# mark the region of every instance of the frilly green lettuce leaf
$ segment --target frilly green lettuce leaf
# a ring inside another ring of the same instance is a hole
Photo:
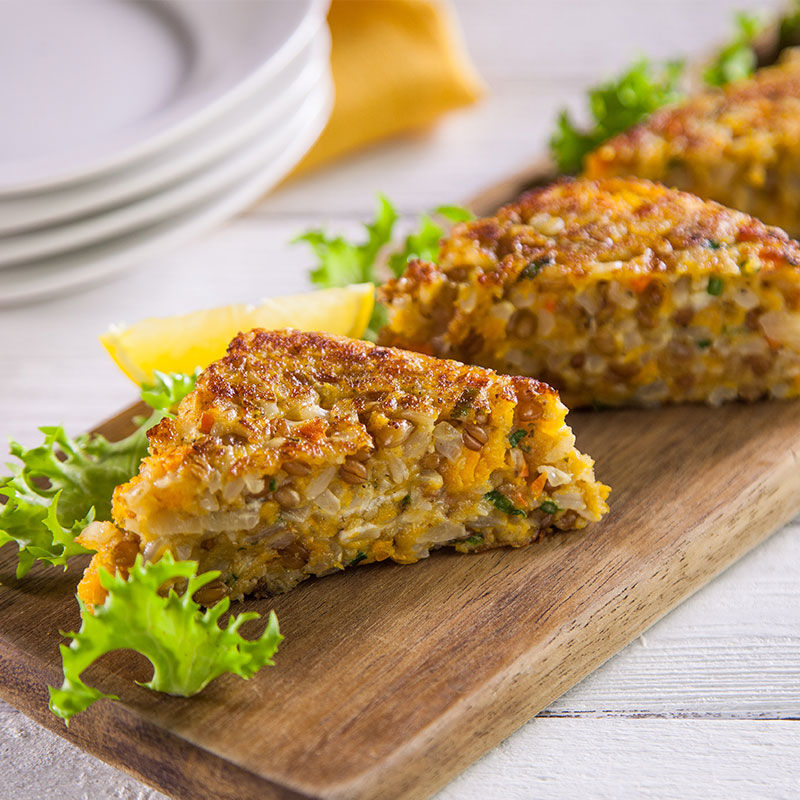
[[[166,373],[156,370],[154,372],[154,383],[142,386],[141,396],[143,401],[152,408],[167,413],[173,413],[183,398],[195,389],[197,378],[202,370],[198,367],[193,374],[175,373]]]
[[[551,153],[560,171],[569,174],[575,174],[582,169],[584,157],[601,144],[617,134],[629,129],[654,111],[663,106],[680,100],[682,96],[679,86],[684,67],[681,61],[669,62],[655,69],[647,59],[640,59],[617,78],[598,85],[589,90],[588,95],[592,123],[586,130],[582,130],[573,123],[567,111],[562,111],[557,121],[557,128],[550,140]]]
[[[61,426],[41,427],[45,440],[37,447],[26,449],[16,441],[11,442],[10,451],[21,463],[8,465],[12,476],[0,479],[0,493],[8,498],[4,506],[0,507],[0,546],[13,542],[17,544],[19,554],[17,574],[20,578],[27,573],[35,560],[66,567],[66,559],[72,555],[89,552],[73,542],[74,537],[93,519],[110,520],[113,489],[137,473],[140,461],[147,453],[146,430],[162,418],[162,412],[155,412],[133,434],[118,442],[110,442],[100,435],[92,434],[69,437]]]
[[[704,72],[703,77],[705,82],[712,86],[723,86],[733,81],[744,79],[752,74],[757,66],[757,56],[753,47],[754,40],[764,28],[764,23],[760,15],[746,12],[738,12],[735,17],[735,33],[731,41],[720,50]]]
[[[144,564],[139,555],[127,579],[101,570],[100,581],[109,594],[103,604],[90,613],[84,609],[80,632],[66,634],[73,642],[61,646],[64,680],[60,688],[50,687],[50,710],[66,722],[100,698],[119,699],[84,683],[79,676],[101,655],[119,649],[135,650],[145,656],[153,665],[153,678],[141,684],[153,690],[179,696],[190,696],[200,691],[211,681],[224,673],[232,673],[248,679],[264,666],[273,664],[272,658],[282,640],[275,612],[270,612],[265,630],[257,639],[246,640],[238,631],[243,623],[261,617],[256,612],[247,612],[230,617],[225,627],[219,627],[219,619],[228,610],[230,602],[227,597],[204,612],[193,597],[196,591],[218,577],[217,570],[196,575],[197,562],[177,561],[167,552],[158,562]],[[161,587],[181,579],[189,582],[182,596],[171,589],[165,597],[158,593]]]
[[[339,236],[329,236],[324,230],[318,229],[308,231],[294,238],[291,243],[304,242],[310,245],[319,262],[318,266],[310,274],[311,282],[321,288],[342,287],[352,284],[368,282],[379,283],[376,269],[377,257],[382,248],[390,242],[397,217],[397,212],[389,200],[383,195],[379,194],[376,215],[373,221],[365,224],[367,239],[358,245]]]
[[[419,220],[417,229],[408,235],[404,241],[403,247],[390,255],[388,261],[388,265],[394,277],[400,277],[405,270],[408,263],[413,260],[436,261],[438,257],[440,242],[446,232],[445,228],[439,224],[429,214],[422,214]],[[450,205],[438,207],[433,213],[442,217],[453,223],[467,221],[473,218],[473,214],[468,210],[462,207]]]
[[[379,194],[377,211],[373,221],[365,224],[367,239],[358,245],[340,236],[331,236],[319,229],[308,231],[294,238],[291,243],[304,242],[310,245],[318,260],[318,266],[310,272],[310,281],[321,288],[340,287],[363,282],[380,283],[379,267],[381,253],[390,245],[398,215],[394,206],[383,194]],[[391,273],[398,277],[403,273],[408,262],[413,259],[436,260],[440,241],[446,230],[429,215],[423,214],[420,218],[417,230],[408,235],[401,246],[389,253],[386,263]],[[363,338],[373,341],[387,320],[385,308],[377,301]],[[459,206],[445,205],[437,208],[433,213],[453,222],[465,221],[474,218],[471,212]]]
[[[0,509],[0,546],[16,542],[18,549],[17,577],[24,577],[36,560],[65,567],[69,556],[89,552],[72,541],[93,518],[103,521],[111,518],[111,499],[115,487],[127,481],[138,472],[140,462],[147,454],[147,431],[177,406],[181,399],[194,388],[198,373],[191,375],[157,372],[155,384],[143,388],[142,399],[154,409],[146,420],[137,420],[138,427],[131,435],[118,442],[110,442],[101,435],[91,433],[69,438],[62,426],[41,427],[45,440],[36,447],[28,449],[12,440],[9,452],[21,463],[7,464],[12,475],[0,479],[0,494],[9,499]]]

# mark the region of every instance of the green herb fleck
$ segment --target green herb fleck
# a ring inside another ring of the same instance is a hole
[[[547,514],[553,515],[559,511],[559,507],[556,502],[550,500],[546,500],[538,506],[538,510],[540,510]]]
[[[708,239],[707,244],[708,248],[713,250],[717,250],[721,248],[721,244],[717,241],[712,239]]]
[[[277,482],[275,478],[274,477],[270,479],[269,486],[269,490],[270,492],[274,492],[277,486]]]
[[[518,508],[503,494],[497,490],[492,490],[483,496],[499,510],[510,515],[527,516],[525,511]]]
[[[461,541],[461,543],[466,545],[473,546],[477,545],[483,542],[484,538],[482,534],[475,534]]]
[[[531,279],[538,275],[542,268],[555,262],[552,256],[546,256],[541,258],[533,260],[526,265],[520,273],[517,280],[527,279]]]
[[[401,499],[399,504],[401,511],[405,510],[410,506],[411,502],[411,497],[407,494]]]
[[[708,294],[715,296],[721,295],[724,287],[724,282],[722,278],[718,276],[711,276],[708,281],[707,288]]]
[[[701,339],[696,342],[698,348],[703,349],[710,347],[712,343],[711,339]]]
[[[478,392],[477,388],[473,387],[467,387],[462,393],[459,399],[454,406],[451,412],[451,417],[457,418],[467,416],[472,408],[474,401],[477,396]]]
[[[528,432],[522,429],[517,429],[508,435],[508,439],[512,448],[518,446],[523,438],[527,435]]]
[[[764,24],[759,15],[745,12],[737,12],[735,19],[736,30],[732,40],[720,50],[716,57],[703,73],[704,82],[712,86],[723,86],[733,81],[743,79],[749,76],[755,71],[757,64],[757,57],[753,47],[754,40],[763,28]]]
[[[354,566],[358,564],[367,558],[367,554],[362,551],[360,551],[349,563],[350,566]]]
[[[573,174],[582,170],[584,156],[612,137],[628,129],[662,106],[679,101],[682,96],[678,86],[684,67],[682,62],[669,62],[657,70],[645,59],[640,59],[618,78],[596,86],[589,91],[589,106],[593,123],[587,131],[579,130],[572,121],[567,111],[563,110],[558,118],[556,130],[550,140],[550,149],[560,171]]]

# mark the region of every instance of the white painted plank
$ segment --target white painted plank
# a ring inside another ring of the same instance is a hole
[[[124,800],[166,800],[165,796],[83,752],[77,747],[33,722],[0,701],[0,800]]]
[[[740,800],[795,800],[800,792],[800,723],[748,721],[621,719],[538,719],[534,720],[469,769],[436,796],[436,800],[462,800],[466,798],[501,798],[505,800],[528,800],[532,798],[614,800],[620,798],[702,800],[729,798]]]
[[[504,800],[527,800],[531,798],[613,800],[620,798],[703,800],[728,797],[738,800],[795,800],[800,790],[800,723],[746,720],[585,719],[537,718],[472,766],[437,795],[435,800],[462,800],[466,798],[496,798]],[[0,774],[4,778],[0,798],[36,798],[40,800],[164,800],[164,796],[91,757],[16,712],[0,705]]]
[[[545,714],[556,716],[590,715],[747,717],[756,718],[800,718],[800,594],[796,577],[800,554],[800,520],[795,520],[651,628],[647,633],[549,707]]]

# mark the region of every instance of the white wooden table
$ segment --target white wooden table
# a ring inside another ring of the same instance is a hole
[[[385,191],[407,215],[466,197],[537,156],[544,147],[556,110],[565,103],[579,109],[583,88],[645,53],[659,58],[698,54],[727,34],[731,12],[746,0],[460,0],[456,1],[470,50],[491,91],[479,106],[450,116],[433,133],[385,144],[275,192],[254,211],[198,241],[104,285],[56,300],[0,312],[0,434],[33,444],[36,426],[60,421],[77,433],[129,403],[136,393],[103,352],[96,337],[108,324],[306,289],[310,254],[286,241],[307,226],[329,221],[336,229],[352,233],[373,208],[375,191]],[[796,520],[650,630],[444,789],[439,798],[710,798],[797,798],[800,792],[800,520]],[[154,800],[163,796],[91,757],[0,703],[0,800],[104,800],[108,798]]]

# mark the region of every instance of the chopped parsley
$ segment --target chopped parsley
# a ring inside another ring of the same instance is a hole
[[[399,505],[402,512],[407,509],[411,503],[410,495],[407,494],[401,499]]]
[[[702,339],[697,341],[697,347],[703,349],[708,348],[712,343],[711,339]]]
[[[453,407],[451,413],[451,417],[457,418],[467,416],[472,408],[474,401],[477,396],[478,392],[477,388],[473,387],[466,387],[462,393],[459,399]]]
[[[277,486],[277,483],[275,478],[274,477],[270,479],[269,488],[269,492],[274,492]]]
[[[517,429],[508,435],[508,439],[512,448],[517,447],[523,438],[527,435],[527,431],[521,429]]]
[[[541,271],[543,267],[554,263],[554,260],[552,256],[547,256],[530,261],[520,273],[517,280],[526,279],[532,279]]]
[[[516,507],[506,496],[497,490],[492,490],[483,496],[499,510],[510,515],[527,516],[525,511]]]
[[[715,296],[721,295],[724,287],[724,282],[722,278],[718,276],[711,276],[708,281],[707,290],[708,294]]]
[[[717,241],[712,239],[708,239],[707,241],[707,245],[709,249],[716,250],[721,248],[721,244]]]
[[[538,506],[538,510],[540,510],[547,514],[555,514],[560,510],[558,504],[551,500],[546,500]]]
[[[349,562],[349,566],[354,566],[358,564],[367,558],[367,554],[361,551]]]
[[[466,545],[473,546],[480,544],[484,538],[482,534],[475,534],[461,541],[461,543]]]

